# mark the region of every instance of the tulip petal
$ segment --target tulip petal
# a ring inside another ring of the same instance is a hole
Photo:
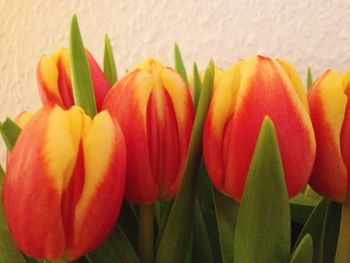
[[[24,130],[21,133],[13,150],[8,164],[7,171],[4,180],[4,185],[3,198],[5,211],[11,232],[19,248],[28,255],[35,258],[44,258],[53,260],[59,258],[63,253],[65,246],[65,238],[64,227],[61,220],[61,204],[62,176],[60,176],[74,155],[74,151],[70,136],[65,131],[69,125],[65,120],[63,111],[56,107],[46,107],[35,114]],[[55,128],[50,127],[51,123],[57,123],[63,129],[61,133],[56,133],[58,137],[54,137],[54,142],[50,142],[53,138],[51,134],[56,132]],[[59,141],[56,152],[51,153],[47,152],[47,144],[52,145]],[[55,162],[61,163],[56,167]]]
[[[173,162],[173,168],[168,169],[175,171],[175,177],[170,180],[168,180],[173,182],[170,188],[171,194],[167,197],[174,197],[176,193],[182,178],[183,169],[187,155],[188,147],[191,135],[192,127],[194,119],[194,108],[191,96],[184,80],[170,68],[164,68],[161,73],[161,80],[168,95],[166,98],[170,98],[171,102],[167,104],[164,109],[165,111],[171,108],[173,112],[164,120],[169,122],[172,120],[177,122],[173,124],[175,127],[167,129],[165,133],[166,138],[176,140],[173,145],[179,145],[179,151],[174,151],[171,155],[171,149],[169,149],[169,164]],[[173,158],[175,152],[178,152],[178,157],[180,158],[177,163]],[[177,131],[177,133],[172,135],[169,133]],[[165,143],[168,147],[171,143]]]
[[[279,59],[277,60],[282,67],[285,72],[288,76],[291,81],[296,92],[300,100],[305,108],[309,111],[307,98],[304,86],[295,68],[285,60],[281,59]]]
[[[232,116],[234,108],[237,98],[237,94],[239,89],[240,79],[241,62],[239,62],[223,73],[221,78],[214,92],[206,119],[203,136],[203,153],[207,169],[213,183],[218,190],[225,193],[225,190],[223,180],[225,172],[224,164],[222,156],[222,146],[225,145],[222,141],[223,141],[226,124]]]
[[[255,56],[243,62],[241,70],[240,87],[238,94],[233,116],[226,124],[222,141],[224,146],[220,155],[225,168],[221,184],[228,194],[237,200],[241,199],[248,170],[262,122],[266,115],[270,117],[275,124],[277,137],[282,158],[288,192],[290,197],[296,195],[305,185],[308,180],[311,171],[315,153],[315,140],[310,119],[306,110],[295,91],[289,78],[279,63],[275,60],[260,56]],[[221,100],[226,95],[222,94]]]
[[[111,90],[106,97],[102,109],[108,109],[112,116],[116,116],[123,130],[127,147],[127,158],[128,166],[126,176],[125,198],[130,202],[135,203],[143,203],[152,202],[158,198],[159,190],[152,173],[152,169],[150,163],[150,156],[147,131],[147,107],[154,82],[152,76],[146,71],[136,69],[134,72],[120,80]]]
[[[344,132],[350,127],[344,126],[342,131],[342,126],[344,119],[347,101],[347,97],[344,93],[344,88],[343,81],[340,75],[333,71],[327,71],[316,80],[310,89],[308,95],[311,118],[313,122],[317,144],[317,151],[314,169],[310,181],[310,185],[318,192],[334,200],[340,201],[344,201],[346,196],[347,184],[347,174],[346,167],[342,159],[342,151],[346,150],[341,148],[340,140],[341,132],[345,136]]]
[[[118,123],[110,117],[111,116],[105,111],[97,114],[90,126],[86,126],[82,138],[82,145],[84,160],[84,170],[85,172],[84,185],[80,198],[75,209],[74,234],[73,243],[69,258],[74,259],[94,249],[108,234],[111,230],[119,213],[124,191],[126,160],[126,153],[124,137]]]
[[[86,50],[86,53],[90,71],[94,92],[96,103],[96,108],[98,112],[101,110],[102,104],[105,97],[109,91],[110,89],[110,85],[106,77],[94,58],[88,50]]]

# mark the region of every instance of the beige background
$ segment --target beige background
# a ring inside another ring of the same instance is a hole
[[[176,40],[179,44],[189,70],[193,61],[197,61],[202,69],[210,58],[215,58],[217,66],[226,67],[239,58],[243,58],[257,53],[285,58],[295,65],[304,79],[308,65],[313,68],[316,76],[329,67],[342,72],[350,67],[350,1],[301,0],[287,1],[267,0],[227,1],[204,0],[200,1],[124,0],[77,1],[65,0],[57,1],[51,0],[0,0],[0,121],[8,115],[12,117],[25,110],[33,110],[40,106],[36,86],[36,65],[41,55],[52,52],[59,47],[68,45],[70,19],[73,13],[77,13],[85,45],[92,51],[98,61],[102,63],[104,33],[110,34],[117,62],[119,75],[139,61],[149,56],[157,57],[166,64],[173,65],[173,45]],[[4,146],[0,142],[0,160],[4,155]]]

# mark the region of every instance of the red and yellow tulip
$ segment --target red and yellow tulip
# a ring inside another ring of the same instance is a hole
[[[47,105],[33,115],[23,113],[17,120],[23,129],[9,158],[3,186],[3,201],[5,213],[10,230],[19,249],[32,258],[54,260],[60,259],[73,260],[96,248],[101,241],[106,237],[114,225],[118,216],[123,196],[125,179],[126,161],[125,141],[121,130],[115,119],[106,111],[101,112],[92,119],[85,114],[77,105],[66,111],[57,106]]]
[[[125,136],[127,151],[127,168],[125,197],[129,202],[141,204],[150,204],[157,200],[168,199],[174,197],[181,181],[194,118],[194,109],[190,93],[184,81],[177,72],[170,68],[165,67],[158,61],[154,59],[148,59],[137,66],[137,68],[115,84],[107,95],[103,105],[103,109],[108,109],[113,116],[117,117]]]
[[[341,202],[345,201],[349,192],[350,153],[350,107],[348,101],[350,94],[350,71],[343,76],[333,70],[328,70],[319,77],[312,85],[308,93],[308,97],[311,117],[314,127],[317,145],[317,149],[314,169],[310,181],[311,187],[320,194],[336,201]]]
[[[64,48],[60,48],[52,55],[45,55],[40,60],[37,69],[37,76],[40,96],[43,104],[55,103],[64,109],[68,109],[74,105],[74,101],[71,80],[69,53],[68,49]],[[110,88],[110,86],[107,79],[90,52],[86,49],[86,54],[89,66],[94,92],[97,111],[100,111],[102,103]]]
[[[230,196],[236,200],[241,200],[248,171],[264,116],[269,116],[274,123],[278,140],[289,197],[294,196],[300,192],[308,181],[311,171],[315,156],[315,139],[308,111],[307,98],[303,85],[294,68],[285,61],[261,56],[255,56],[245,60],[239,61],[223,73],[214,92],[210,107],[206,119],[203,138],[203,154],[208,173],[215,187],[220,191]]]

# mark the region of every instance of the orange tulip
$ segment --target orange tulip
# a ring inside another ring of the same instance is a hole
[[[3,200],[5,213],[10,230],[19,249],[32,258],[52,260],[62,259],[67,260],[73,260],[96,248],[99,244],[108,234],[114,225],[118,216],[123,196],[126,164],[126,153],[124,137],[118,124],[106,111],[97,114],[93,120],[84,113],[79,107],[75,106],[66,112],[58,106],[51,106],[47,105],[32,116],[22,114],[18,120],[24,128],[21,133],[9,158],[3,186]]]
[[[150,204],[157,200],[162,200],[174,197],[181,181],[194,118],[194,110],[190,93],[184,81],[177,72],[160,64],[156,59],[149,59],[141,63],[137,68],[115,84],[107,95],[103,105],[103,109],[108,109],[112,115],[117,117],[125,136],[127,151],[127,168],[125,198],[130,202],[141,204]]]
[[[301,191],[309,179],[315,156],[315,140],[311,122],[308,112],[307,98],[301,81],[293,67],[284,61],[261,56],[255,56],[245,60],[239,61],[223,73],[214,91],[210,107],[206,119],[203,138],[203,154],[208,173],[215,187],[220,191],[239,201],[241,200],[248,171],[259,133],[264,117],[269,116],[274,123],[278,140],[289,197],[293,197]]]
[[[41,58],[37,68],[37,76],[40,96],[43,104],[55,103],[64,109],[68,109],[74,105],[74,101],[71,80],[69,58],[69,51],[65,48],[60,48],[52,56],[46,55]],[[89,66],[94,92],[97,111],[100,111],[103,100],[110,88],[110,86],[107,79],[95,60],[88,50],[86,50],[86,54]]]
[[[350,94],[350,72],[342,76],[333,70],[328,70],[319,77],[312,85],[308,93],[308,97],[311,117],[314,127],[317,145],[317,149],[314,169],[310,181],[311,187],[320,194],[339,202],[344,202],[349,194],[350,149],[350,107],[348,101]]]

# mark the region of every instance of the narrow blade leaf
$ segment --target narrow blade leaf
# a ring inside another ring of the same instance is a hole
[[[79,106],[84,110],[86,114],[93,118],[96,114],[96,105],[91,76],[87,59],[78,23],[77,17],[75,14],[72,19],[71,25],[70,38],[70,62],[71,68],[72,86],[75,104]]]
[[[175,67],[176,71],[180,74],[186,83],[187,85],[188,83],[188,79],[185,67],[183,61],[181,53],[179,48],[176,42],[175,44],[174,53],[175,63]]]
[[[118,224],[136,251],[137,248],[138,240],[138,227],[139,223],[138,219],[134,210],[130,204],[124,201],[122,205],[122,206],[118,220]]]
[[[197,262],[208,263],[214,263],[215,261],[213,260],[212,251],[211,247],[207,230],[205,225],[203,216],[200,207],[198,200],[197,199],[195,203],[194,218],[194,238],[193,257],[193,261]]]
[[[117,71],[115,61],[111,44],[108,34],[107,33],[105,37],[104,54],[104,72],[111,86],[112,85],[117,81]]]
[[[291,259],[290,263],[312,263],[313,249],[313,241],[311,235],[308,234],[304,236],[304,237],[299,244],[292,256]]]
[[[311,234],[313,241],[313,263],[317,263],[321,262],[328,263],[333,263],[334,261],[336,247],[339,228],[341,209],[340,205],[330,201],[324,198],[314,209],[305,224],[295,244],[294,251],[306,234]]]
[[[197,109],[198,101],[201,88],[202,85],[198,69],[196,63],[194,63],[193,70],[193,97],[194,105],[195,109]]]
[[[308,67],[307,74],[307,90],[309,90],[313,82],[313,80],[312,71],[310,67]]]
[[[234,241],[235,231],[239,206],[239,204],[230,198],[222,194],[215,190],[214,193],[215,206],[217,221],[217,226],[219,233],[220,246],[221,250],[222,260],[223,263],[230,263],[234,262]]]
[[[101,244],[96,250],[88,254],[88,258],[94,262],[103,263],[140,263],[140,262],[132,246],[129,242],[127,238],[119,226],[117,224],[108,238],[108,239]]]
[[[186,254],[188,247],[192,231],[193,215],[195,198],[196,176],[201,158],[201,146],[204,121],[209,105],[212,93],[212,89],[214,76],[214,63],[211,61],[208,66],[205,76],[204,82],[199,101],[198,108],[193,127],[188,154],[184,171],[184,176],[179,190],[169,215],[161,237],[160,238],[158,250],[156,258],[156,263],[185,262]]]
[[[317,206],[321,199],[317,197],[309,196],[306,195],[302,193],[290,200],[291,216],[292,221],[302,225],[304,225],[314,208]]]
[[[206,170],[203,159],[200,166],[199,175],[197,181],[197,197],[199,201],[201,211],[207,231],[209,239],[211,249],[214,262],[222,262],[221,251],[220,246],[218,226],[216,215],[215,205],[214,200],[214,192],[211,181],[208,177]]]
[[[12,150],[19,135],[21,131],[21,128],[13,121],[9,118],[7,118],[0,126],[0,132],[5,143],[5,144],[9,151],[13,151]]]
[[[261,262],[278,263],[284,263],[289,262],[290,238],[291,240],[290,213],[289,202],[284,177],[281,159],[273,122],[267,117],[265,117],[259,136],[249,171],[242,200],[238,214],[234,244],[234,262],[241,263]]]

